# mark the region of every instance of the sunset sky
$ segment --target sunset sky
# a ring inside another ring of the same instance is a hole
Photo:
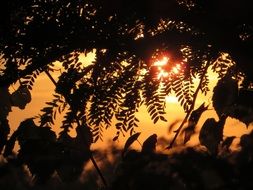
[[[52,94],[54,91],[54,86],[45,73],[42,73],[36,81],[32,93],[32,102],[29,103],[23,111],[18,108],[12,106],[12,111],[8,117],[12,132],[16,129],[21,121],[27,118],[35,116],[39,114],[41,109],[46,105],[45,102],[52,100]],[[139,141],[142,142],[151,134],[156,133],[158,137],[162,137],[171,138],[173,134],[168,132],[168,126],[176,120],[181,120],[184,118],[185,114],[182,107],[178,104],[176,96],[170,95],[172,96],[167,97],[166,114],[167,123],[160,121],[155,125],[154,125],[149,116],[146,109],[143,105],[137,115],[140,121],[139,127],[137,130],[142,133],[139,138]],[[239,138],[242,133],[246,133],[251,132],[252,126],[247,129],[244,124],[243,124],[237,120],[229,118],[227,121],[224,136],[235,136],[239,137],[234,142],[238,142]],[[210,91],[207,96],[199,95],[196,103],[195,108],[204,102],[207,104],[211,103],[212,94],[212,90],[215,85],[217,81],[217,76],[210,71],[209,70],[210,82]],[[114,137],[115,133],[114,126],[110,126],[112,127],[104,131],[104,142],[99,141],[92,147],[105,147],[108,141]],[[198,124],[198,127],[201,127],[205,120],[209,117],[214,117],[217,119],[215,112],[210,105],[210,109],[203,114]],[[81,60],[84,65],[91,63],[94,58],[95,54],[91,53],[86,57],[81,55]],[[58,117],[54,130],[58,133],[60,128],[61,122],[61,117]],[[195,134],[189,144],[198,144],[198,137]],[[128,136],[124,138],[121,136],[119,139],[118,144],[121,145],[125,142]],[[60,71],[56,71],[53,76],[57,81],[57,77],[60,73]],[[60,62],[56,64],[60,70]],[[15,89],[11,87],[10,91]],[[72,135],[75,135],[73,130]],[[179,121],[178,125],[181,123]]]

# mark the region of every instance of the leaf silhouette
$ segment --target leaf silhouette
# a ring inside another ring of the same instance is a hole
[[[167,120],[164,116],[160,116],[160,119],[165,122],[167,122]]]
[[[190,140],[191,136],[195,133],[195,129],[198,122],[203,112],[207,110],[208,108],[208,106],[205,106],[205,103],[202,103],[198,108],[191,113],[188,123],[188,125],[184,130],[184,144],[185,144]]]
[[[252,90],[244,89],[240,89],[239,92],[237,100],[235,105],[233,106],[232,107],[229,113],[229,116],[237,119],[246,124],[247,128],[249,125],[249,124],[253,122],[253,102],[252,98],[253,96],[253,92]]]
[[[80,146],[77,147],[81,147],[89,149],[93,141],[93,137],[90,129],[88,126],[84,125],[85,126],[78,126],[76,129],[77,135],[75,139],[76,143]]]
[[[123,158],[125,154],[128,149],[132,144],[133,143],[136,141],[141,133],[139,132],[137,133],[136,133],[129,137],[126,142],[124,146],[124,148],[122,152],[122,156]]]
[[[189,121],[193,123],[197,123],[198,122],[200,117],[201,117],[202,113],[208,109],[208,106],[205,106],[205,103],[202,103],[197,109],[192,112],[190,116]]]
[[[200,132],[199,136],[200,144],[205,146],[209,151],[212,154],[216,155],[218,150],[218,146],[221,141],[222,141],[224,124],[225,124],[226,117],[221,118],[217,123],[214,118],[210,118],[206,120],[201,129]]]
[[[252,130],[249,134],[245,134],[241,136],[240,141],[240,143],[239,143],[241,147],[245,152],[245,150],[248,151],[248,150],[252,151],[253,139],[253,132]]]
[[[24,109],[28,102],[29,103],[31,100],[31,94],[29,90],[28,91],[27,87],[21,85],[16,91],[11,94],[11,99],[13,103],[13,106],[16,106],[20,108],[20,109]]]
[[[6,118],[11,110],[11,100],[10,96],[11,98],[9,91],[7,87],[0,87],[0,119],[6,119]]]
[[[157,136],[158,135],[154,134],[150,136],[144,141],[142,148],[142,152],[145,153],[154,153],[156,149],[157,137]]]
[[[213,99],[213,106],[218,116],[221,117],[222,114],[228,114],[230,111],[232,105],[235,104],[236,101],[238,96],[238,85],[236,80],[231,78],[228,74],[224,78],[220,79],[215,87],[214,86],[212,101]]]
[[[228,136],[230,137],[226,137],[226,138],[222,143],[222,148],[224,148],[228,149],[231,145],[232,144],[234,139],[235,139],[235,136]]]

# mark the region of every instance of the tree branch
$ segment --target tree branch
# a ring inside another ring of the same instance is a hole
[[[204,69],[204,72],[200,79],[200,81],[193,96],[193,100],[189,110],[186,115],[182,122],[178,128],[175,132],[175,134],[171,142],[167,148],[165,149],[169,149],[172,148],[174,143],[175,143],[176,139],[180,133],[184,125],[188,120],[191,114],[191,113],[194,109],[197,97],[199,92],[201,88],[202,83],[206,73],[210,64],[210,61],[208,61]]]

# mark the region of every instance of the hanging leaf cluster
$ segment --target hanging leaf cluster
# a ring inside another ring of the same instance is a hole
[[[145,105],[152,120],[156,124],[159,120],[168,121],[165,117],[166,96],[174,92],[185,112],[189,112],[193,104],[195,90],[193,83],[194,78],[201,79],[200,90],[205,96],[209,90],[209,78],[207,71],[209,65],[219,76],[220,81],[214,91],[214,107],[218,115],[227,114],[239,118],[247,123],[251,120],[250,111],[247,107],[247,118],[242,118],[236,109],[231,113],[226,113],[230,106],[237,106],[240,98],[234,102],[234,95],[236,90],[235,79],[238,73],[246,73],[245,77],[250,81],[249,72],[239,61],[245,59],[245,66],[249,57],[250,37],[241,38],[242,28],[249,28],[240,23],[227,24],[212,16],[221,14],[211,2],[187,1],[174,0],[166,2],[161,0],[157,3],[142,0],[137,2],[122,0],[118,1],[112,0],[108,1],[88,0],[60,1],[34,0],[24,3],[14,0],[5,7],[8,12],[4,16],[9,22],[1,22],[0,41],[1,67],[0,84],[6,86],[14,83],[19,80],[27,89],[31,90],[38,76],[43,72],[49,73],[53,71],[53,62],[60,61],[64,69],[58,79],[54,82],[56,86],[54,99],[43,108],[41,121],[43,125],[53,123],[56,117],[56,113],[66,111],[62,127],[64,133],[74,126],[88,124],[93,130],[94,140],[102,139],[103,130],[112,125],[112,119],[116,119],[116,130],[115,141],[120,135],[128,132],[132,134],[136,132],[139,119],[135,116],[141,105]],[[183,69],[176,75],[160,80],[156,79],[158,70],[152,63],[152,58],[161,52],[165,52],[172,61],[164,68],[169,72],[175,64],[183,64]],[[233,70],[232,82],[234,86],[231,90],[232,96],[230,102],[222,102],[222,88],[230,89],[225,75],[235,64],[234,60],[238,62],[238,71]],[[97,54],[94,62],[87,66],[80,58],[80,54],[88,55],[89,51]],[[237,53],[240,47],[243,53]],[[240,16],[238,20],[245,19]],[[207,7],[212,7],[209,12]],[[213,30],[219,28],[219,32]]]

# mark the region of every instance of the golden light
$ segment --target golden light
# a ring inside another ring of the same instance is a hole
[[[166,96],[166,102],[173,103],[178,103],[178,98],[174,95],[170,95],[172,96]]]
[[[178,74],[179,73],[181,69],[181,65],[180,64],[176,64],[172,69],[172,72],[176,74]]]
[[[169,58],[164,56],[161,60],[159,60],[155,61],[153,65],[156,66],[163,66],[167,64],[169,60]]]
[[[155,66],[157,69],[157,79],[170,78],[171,78],[176,75],[177,75],[183,70],[182,65],[183,63],[178,64],[180,63],[174,64],[176,63],[171,63],[169,57],[167,56],[163,56],[162,58],[157,60],[153,62],[152,66]]]
[[[157,78],[160,79],[164,77],[168,77],[169,75],[169,73],[163,70],[161,70],[158,74]]]

